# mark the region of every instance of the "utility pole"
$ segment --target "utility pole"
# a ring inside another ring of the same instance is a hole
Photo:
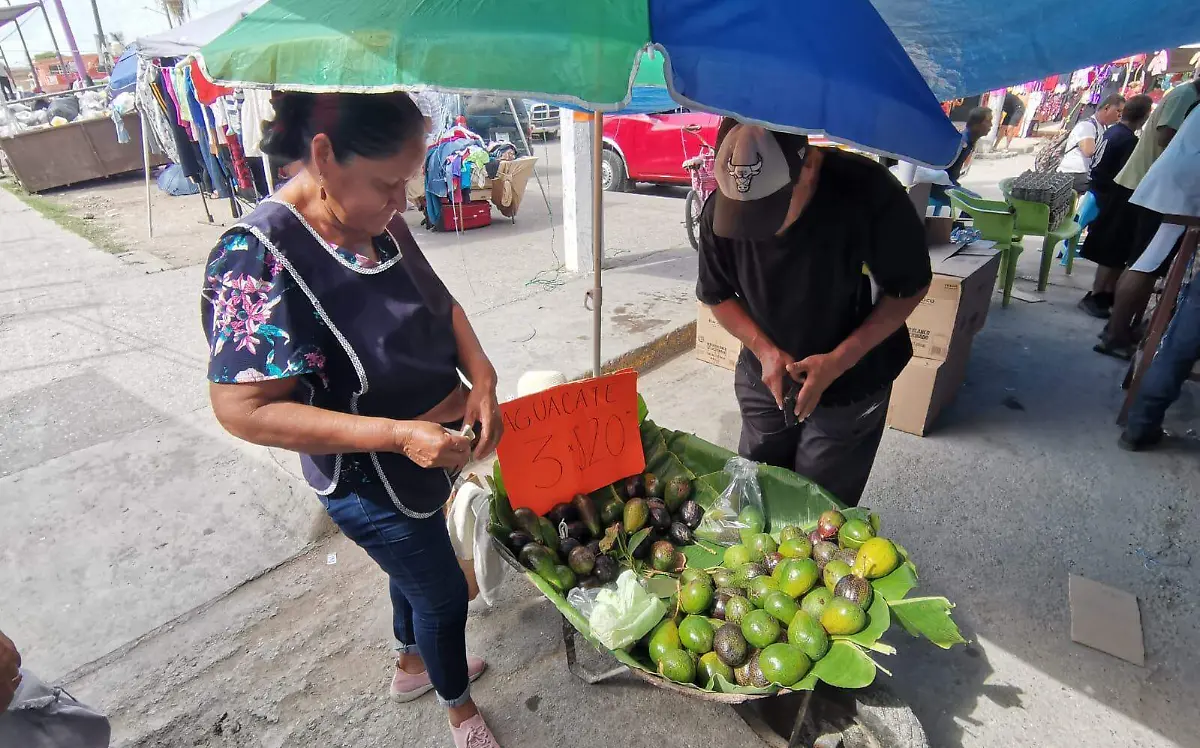
[[[76,73],[81,80],[90,80],[86,67],[79,52],[77,44],[62,4],[62,0],[53,0],[63,27],[67,43],[71,52],[76,69]]]
[[[40,8],[45,21],[50,38],[60,66],[60,74],[65,76],[68,69],[54,34],[51,22],[45,7],[44,3],[39,3]]]
[[[108,47],[97,4],[97,0],[91,0],[91,4],[96,30],[97,47],[100,61],[103,66],[110,72],[114,61],[110,59],[108,52]]]

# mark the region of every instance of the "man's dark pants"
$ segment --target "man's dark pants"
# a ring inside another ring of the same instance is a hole
[[[842,406],[818,406],[806,420],[794,426],[787,426],[784,415],[761,379],[745,362],[743,356],[736,365],[734,386],[742,417],[742,428],[738,451],[742,456],[755,461],[789,469],[812,480],[847,505],[857,505],[867,482],[883,432],[891,390],[890,386],[857,402]]]
[[[1159,350],[1153,359],[1143,378],[1140,389],[1128,415],[1126,434],[1133,441],[1154,440],[1161,430],[1167,408],[1180,396],[1182,387],[1200,356],[1200,279],[1192,281],[1173,318]]]

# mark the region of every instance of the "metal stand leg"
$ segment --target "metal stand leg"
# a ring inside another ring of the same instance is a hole
[[[570,672],[588,684],[593,685],[625,672],[627,668],[624,664],[603,673],[596,674],[589,671],[578,662],[575,641],[576,630],[564,616],[562,620],[563,630],[563,638],[568,668]]]

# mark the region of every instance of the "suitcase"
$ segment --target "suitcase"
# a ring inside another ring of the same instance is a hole
[[[462,231],[491,225],[491,203],[486,200],[475,200],[453,204],[447,197],[440,198],[442,205],[442,230],[447,232]]]

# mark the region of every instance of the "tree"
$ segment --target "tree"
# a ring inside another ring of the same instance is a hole
[[[161,5],[170,25],[173,26],[181,24],[190,18],[191,11],[195,4],[195,0],[161,0]]]
[[[36,61],[48,60],[51,59],[56,59],[57,57],[56,53],[52,51],[48,51],[46,52],[40,52],[33,55],[33,59]]]

